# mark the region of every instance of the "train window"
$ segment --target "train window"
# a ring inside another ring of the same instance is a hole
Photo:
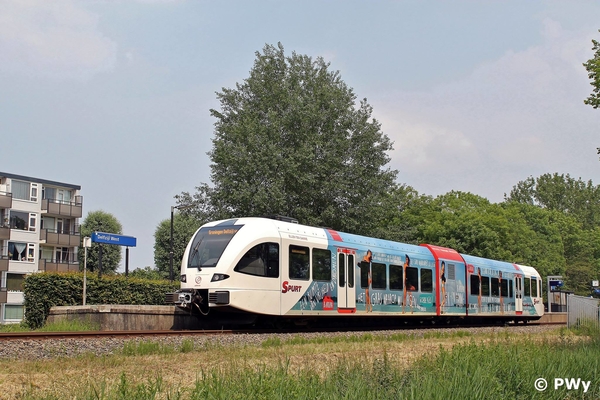
[[[509,288],[508,290],[509,285],[509,281],[506,279],[502,279],[501,284],[501,288],[500,286],[501,292],[501,296],[504,297],[513,297],[509,295]]]
[[[370,265],[370,263],[365,261],[361,261],[359,264],[360,270],[361,284],[361,288],[364,288],[363,289],[368,287],[368,276]]]
[[[345,278],[346,264],[345,266],[346,257],[344,257],[343,253],[338,253],[338,266],[339,286],[341,287],[345,287],[346,277]]]
[[[481,279],[481,292],[482,296],[490,296],[490,278],[488,277],[482,276]]]
[[[536,277],[532,277],[531,279],[532,297],[538,297],[537,284],[537,279]]]
[[[347,256],[348,260],[348,287],[350,288],[354,288],[354,270],[355,272],[354,264],[354,255],[349,255]]]
[[[508,283],[508,297],[512,298],[514,297],[513,290],[513,280],[509,280]]]
[[[406,270],[406,290],[413,291],[418,290],[419,285],[418,284],[419,273],[418,268],[411,267],[407,267]]]
[[[208,227],[200,229],[193,240],[190,253],[188,260],[188,268],[199,268],[215,267],[224,251],[234,235],[238,232],[241,226],[231,225],[233,226],[222,226]]]
[[[433,271],[429,269],[421,269],[421,292],[433,292]]]
[[[390,290],[402,290],[403,288],[403,268],[402,266],[394,265],[390,265],[389,268],[390,279],[389,277],[390,285]]]
[[[447,265],[447,279],[450,280],[455,280],[456,278],[456,268],[455,264],[449,263]]]
[[[255,246],[246,252],[235,267],[234,271],[249,275],[273,278],[279,278],[279,245],[276,243],[263,243]]]
[[[307,280],[309,279],[310,259],[310,251],[308,247],[302,247],[293,245],[289,245],[289,279]]]
[[[315,248],[312,255],[313,261],[312,265],[313,271],[313,279],[319,281],[331,281],[331,251],[324,249],[319,249]]]
[[[529,278],[525,278],[524,281],[524,296],[531,296],[531,279]]]
[[[500,290],[499,279],[494,277],[494,278],[491,279],[491,295],[495,297],[499,297],[500,293]]]
[[[372,289],[386,289],[386,265],[379,263],[372,263]]]
[[[470,294],[473,295],[479,295],[480,285],[480,280],[478,275],[470,275]]]

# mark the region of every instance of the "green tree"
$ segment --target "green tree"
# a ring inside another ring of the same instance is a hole
[[[551,210],[555,210],[573,217],[582,224],[585,229],[590,229],[596,226],[600,226],[600,188],[590,180],[586,182],[581,179],[573,179],[569,174],[544,174],[537,178],[530,177],[523,181],[518,182],[511,191],[509,196],[505,196],[505,200],[534,205]]]
[[[449,247],[462,253],[533,266],[545,276],[549,273],[558,274],[563,273],[566,265],[563,242],[559,229],[554,225],[550,211],[531,205],[513,202],[497,204],[491,203],[485,198],[469,193],[453,191],[434,198],[424,196],[414,197],[411,202],[394,221],[399,230],[403,230],[410,239],[406,241],[413,244],[428,243]]]
[[[592,39],[592,43],[593,45],[592,50],[595,52],[593,57],[583,64],[586,69],[593,88],[592,92],[588,98],[584,100],[584,104],[590,105],[594,108],[598,108],[600,104],[600,43],[596,40]]]
[[[277,46],[265,45],[262,53],[258,52],[250,76],[233,89],[224,88],[217,95],[221,105],[220,110],[211,109],[211,115],[216,118],[212,150],[208,153],[211,159],[211,186],[202,183],[195,194],[183,193],[177,197],[180,204],[193,202],[197,205],[196,216],[200,219],[217,219],[235,216],[257,216],[269,214],[281,214],[294,217],[304,224],[327,226],[350,232],[368,234],[379,226],[388,193],[394,190],[397,171],[386,167],[390,159],[387,153],[392,149],[392,143],[382,131],[380,123],[372,118],[372,108],[365,99],[358,102],[353,90],[346,85],[338,72],[329,71],[330,64],[320,57],[315,59],[294,53],[286,57],[282,44]]]
[[[115,273],[121,261],[122,254],[120,246],[104,244],[93,243],[87,254],[87,268],[91,271],[98,271],[99,255],[100,246],[102,246],[102,273]],[[94,231],[118,234],[122,234],[122,225],[112,214],[100,210],[89,212],[80,228],[81,237],[90,237]],[[84,259],[84,248],[80,245],[79,250],[80,269],[83,269]]]
[[[181,262],[187,245],[195,232],[201,225],[200,221],[185,213],[174,213],[173,224],[173,263],[174,277],[178,279]],[[169,218],[160,222],[155,231],[154,258],[155,264],[160,276],[166,279],[170,277],[170,252],[171,222]]]

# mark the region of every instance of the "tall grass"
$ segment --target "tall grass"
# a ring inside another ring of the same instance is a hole
[[[185,338],[179,346],[168,344],[164,344],[151,341],[141,341],[139,342],[133,341],[125,343],[121,353],[126,356],[162,355],[180,353],[187,353],[193,351],[195,347],[193,341]]]

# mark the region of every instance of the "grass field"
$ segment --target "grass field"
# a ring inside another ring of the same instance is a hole
[[[563,328],[549,333],[519,337],[500,327],[494,334],[473,334],[460,330],[416,339],[402,333],[388,336],[360,334],[346,338],[330,338],[308,339],[296,337],[286,341],[276,338],[267,339],[259,346],[195,346],[192,340],[184,340],[179,346],[167,346],[151,341],[127,344],[118,354],[100,357],[88,355],[72,358],[32,361],[0,361],[0,398],[39,399],[343,399],[531,399],[600,398],[600,339],[596,331],[573,332]],[[578,379],[590,382],[586,392],[581,381],[578,389],[561,386],[554,389],[555,379]],[[549,386],[543,391],[538,391],[535,386],[539,378],[545,378]]]

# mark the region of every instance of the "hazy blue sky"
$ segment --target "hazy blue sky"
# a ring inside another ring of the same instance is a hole
[[[600,162],[598,158],[600,112],[582,103],[592,90],[582,63],[593,56],[591,39],[600,40],[600,3],[596,1],[356,1],[350,0],[256,1],[96,1],[0,0],[0,129],[2,140],[1,171],[82,185],[85,213],[101,209],[114,215],[122,222],[124,233],[138,238],[138,246],[129,253],[131,268],[153,265],[154,232],[160,221],[169,218],[174,195],[210,181],[209,157],[214,122],[208,109],[219,107],[215,93],[247,78],[256,55],[267,44],[282,43],[289,55],[292,51],[326,59],[360,98],[367,98],[384,132],[395,142],[390,166],[399,170],[398,179],[424,194],[437,195],[453,190],[469,191],[499,203],[519,180],[556,171],[600,183]]]

